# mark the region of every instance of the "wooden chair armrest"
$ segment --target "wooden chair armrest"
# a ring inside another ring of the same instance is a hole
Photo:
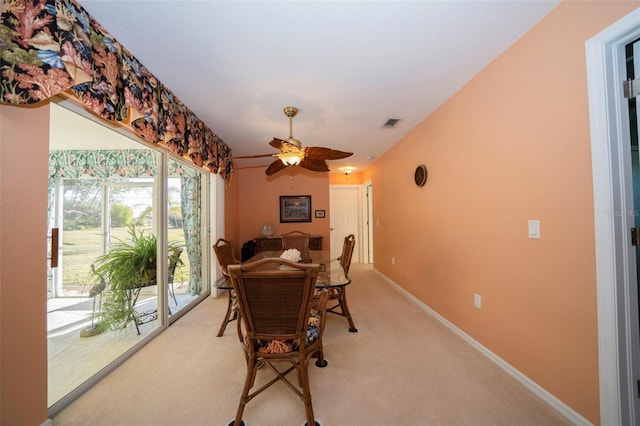
[[[315,297],[314,300],[314,308],[318,310],[319,311],[324,311],[326,310],[326,306],[329,299],[329,293],[325,290],[324,290],[320,292],[319,296]]]

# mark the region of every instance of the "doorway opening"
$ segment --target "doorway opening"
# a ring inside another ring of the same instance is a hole
[[[633,200],[631,132],[629,107],[623,92],[623,82],[627,80],[627,70],[626,61],[628,45],[640,38],[640,9],[637,9],[591,39],[586,44],[586,50],[591,136],[596,256],[596,280],[598,307],[599,365],[600,391],[600,420],[602,424],[638,424],[640,420],[640,401],[637,394],[639,376],[640,349],[638,333],[638,299],[636,249],[631,243],[631,230],[635,225],[635,208]]]

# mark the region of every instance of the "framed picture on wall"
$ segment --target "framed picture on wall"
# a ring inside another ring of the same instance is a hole
[[[311,222],[311,195],[299,195],[297,196],[280,196],[280,223],[305,222]]]
[[[315,218],[325,218],[325,210],[315,210]]]

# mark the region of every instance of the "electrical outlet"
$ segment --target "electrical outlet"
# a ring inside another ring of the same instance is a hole
[[[478,309],[481,309],[481,296],[478,294],[474,293],[474,307]]]

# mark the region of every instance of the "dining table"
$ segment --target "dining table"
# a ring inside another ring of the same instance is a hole
[[[331,258],[329,250],[309,250],[305,255],[301,263],[312,263],[320,265],[318,276],[316,280],[316,288],[320,290],[346,286],[350,284],[351,280],[345,272],[337,258]],[[260,251],[244,263],[247,263],[267,258],[279,258],[283,251]],[[233,289],[230,281],[224,280],[217,285],[217,289],[226,290]]]

